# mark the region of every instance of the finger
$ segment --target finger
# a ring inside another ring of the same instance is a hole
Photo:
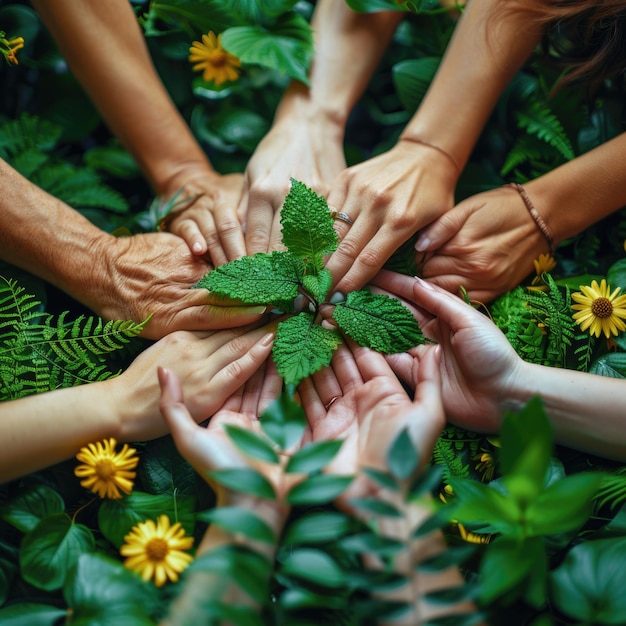
[[[225,253],[225,260],[220,262],[211,255],[216,266],[222,264],[227,261],[231,261],[245,256],[247,252],[246,248],[246,244],[241,223],[237,217],[236,210],[226,209],[216,209],[215,214],[216,225],[219,236],[220,244],[219,248]]]
[[[176,316],[170,328],[172,330],[212,330],[238,327],[251,323],[260,319],[266,310],[266,306],[259,306],[219,307],[205,304],[201,305],[189,306],[177,312]]]
[[[438,249],[455,236],[460,230],[466,220],[466,215],[464,211],[452,209],[421,230],[415,245],[415,249],[420,252],[431,251]]]
[[[357,387],[362,385],[364,381],[353,352],[347,345],[341,344],[336,350],[331,365],[338,383],[340,387],[341,395],[345,395]]]
[[[206,239],[206,236],[202,234],[199,226],[195,220],[181,217],[180,219],[174,220],[170,226],[169,231],[173,234],[180,236],[187,244],[193,255],[200,256],[204,255],[209,250]]]
[[[283,382],[282,378],[278,373],[275,363],[271,358],[268,358],[265,368],[265,376],[259,400],[258,413],[261,416],[268,408],[281,394],[283,386]]]
[[[340,383],[337,378],[334,368],[330,366],[323,368],[312,375],[311,379],[317,393],[324,407],[328,407],[335,400],[343,395],[342,388]]]
[[[412,301],[415,277],[405,275],[387,270],[381,269],[369,282],[371,284],[388,291],[408,301]]]
[[[246,216],[245,239],[247,254],[252,255],[259,252],[268,252],[269,248],[270,236],[275,213],[273,205],[266,199],[250,196],[247,203]]]

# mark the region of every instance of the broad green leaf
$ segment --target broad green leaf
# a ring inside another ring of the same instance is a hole
[[[307,292],[311,294],[319,304],[324,301],[333,282],[332,274],[324,268],[318,271],[320,272],[316,275],[305,275],[302,280],[303,285]]]
[[[106,500],[102,502],[98,511],[98,525],[104,536],[114,545],[119,548],[124,542],[125,537],[135,525],[148,519],[156,520],[161,514],[167,514],[172,524],[179,520],[188,535],[193,533],[195,522],[194,514],[195,510],[195,498],[190,496],[166,495],[154,495],[135,490],[126,497],[116,500]]]
[[[573,618],[577,623],[596,624],[610,624],[621,625],[626,623],[626,595],[624,591],[624,564],[626,560],[626,538],[622,537],[592,540],[579,544],[570,549],[561,563],[550,575],[550,598],[561,612]]]
[[[162,495],[194,495],[197,487],[197,474],[191,465],[181,456],[176,447],[172,437],[168,436],[148,442],[142,450],[138,472],[145,491]]]
[[[337,247],[339,242],[338,237],[333,227],[333,221],[325,198],[302,183],[292,178],[290,190],[285,199],[281,212],[282,238],[283,243],[293,255],[306,260],[332,253]]]
[[[599,357],[590,367],[589,372],[594,374],[618,379],[622,379],[626,378],[626,353],[622,352],[612,352]]]
[[[346,601],[343,597],[330,594],[319,594],[303,589],[294,588],[283,590],[279,599],[280,606],[288,610],[306,609],[309,608],[318,609],[322,608],[337,609],[344,609],[346,605]]]
[[[472,479],[460,479],[452,478],[450,482],[456,496],[456,503],[451,509],[451,515],[460,522],[465,523],[480,522],[494,526],[501,532],[509,532],[520,524],[521,512],[517,502],[513,499],[505,496],[487,485]]]
[[[222,506],[205,512],[199,513],[196,519],[209,523],[213,523],[229,532],[245,535],[249,539],[266,543],[272,544],[276,543],[277,538],[271,527],[261,518],[250,511],[239,507]]]
[[[618,287],[621,288],[622,292],[626,292],[626,259],[621,258],[611,266],[607,272],[606,279],[611,288],[614,289]],[[584,284],[590,284],[589,282]]]
[[[338,476],[321,474],[310,477],[304,481],[294,486],[290,491],[287,497],[287,502],[292,505],[316,505],[327,504],[331,502],[337,497],[342,494],[353,480],[353,476]]]
[[[13,561],[0,556],[0,606],[4,603],[8,597],[12,582],[17,571],[17,564]]]
[[[206,275],[197,283],[196,287],[205,288],[217,295],[236,299],[248,304],[267,304],[287,300],[291,300],[296,297],[301,279],[301,266],[298,260],[287,251],[275,251],[270,254],[259,253],[232,261],[219,266]]]
[[[40,521],[46,517],[63,512],[65,508],[64,500],[57,491],[43,484],[36,484],[22,489],[0,509],[0,517],[22,532],[28,532],[34,529]]]
[[[40,589],[51,590],[60,588],[64,583],[71,568],[77,561],[81,554],[93,551],[95,547],[94,537],[89,529],[85,525],[73,523],[66,514],[57,514],[48,517],[41,521],[36,528],[25,535],[21,544],[20,557],[20,567],[22,576],[27,582]]]
[[[524,541],[515,541],[501,536],[489,545],[481,561],[480,568],[480,596],[482,601],[488,604],[515,588],[520,592],[524,589],[520,584],[527,576],[541,576],[545,579],[547,569],[546,558],[542,538],[535,538]]]
[[[121,562],[112,559],[101,553],[83,554],[78,558],[76,566],[68,578],[63,590],[65,600],[72,609],[71,624],[79,626],[118,626],[122,624],[130,626],[155,626],[151,616],[159,606],[154,584],[144,582],[134,573],[124,567]]]
[[[345,302],[336,306],[333,316],[342,330],[361,346],[365,346],[386,354],[404,352],[415,346],[423,343],[424,339],[421,329],[410,311],[398,300],[383,294],[374,294],[365,290],[349,293]]]
[[[418,59],[411,59],[402,61],[393,66],[392,70],[392,74],[397,93],[405,109],[412,114],[416,111],[433,79],[441,60],[441,57],[423,57]]]
[[[279,397],[263,412],[260,419],[261,427],[270,440],[275,442],[281,450],[288,450],[301,440],[304,431],[307,425],[307,420],[303,408],[295,402],[291,394],[287,391],[283,391]]]
[[[531,503],[526,512],[526,522],[529,535],[538,535],[562,533],[577,529],[585,523],[591,514],[593,507],[593,499],[602,483],[602,475],[598,473],[579,473],[563,479],[553,484],[546,489]]]
[[[334,329],[328,329],[314,323],[313,314],[302,312],[296,316],[291,317],[279,323],[272,350],[273,357],[279,373],[287,384],[297,385],[304,379],[330,364],[334,350],[342,343],[341,335]]]
[[[0,623],[4,626],[52,626],[60,622],[61,618],[67,617],[67,611],[51,605],[28,602],[24,603],[13,604],[0,609]]]
[[[343,514],[329,511],[322,512],[313,512],[297,519],[288,526],[283,540],[282,545],[316,543],[323,543],[335,540],[346,534],[351,530],[353,523],[351,519]]]
[[[282,14],[290,10],[296,4],[297,0],[229,0],[229,9],[241,17],[247,22],[255,23],[273,19]]]
[[[347,4],[356,12],[364,12],[366,13],[384,11],[415,11],[414,6],[422,4],[420,0],[416,0],[413,2],[409,2],[401,0],[346,0]]]
[[[407,479],[414,473],[418,466],[419,462],[419,455],[410,438],[407,428],[404,428],[398,435],[393,442],[387,455],[387,463],[392,474],[399,480],[403,480]]]
[[[261,473],[249,468],[237,468],[218,470],[208,472],[209,476],[218,483],[238,493],[243,493],[252,495],[256,497],[274,500],[276,495],[270,482]]]
[[[263,27],[259,25],[232,27],[222,33],[222,43],[225,49],[236,56],[244,63],[258,64],[286,74],[308,85],[308,71],[313,52],[312,30],[305,18],[295,13],[288,13],[280,16],[272,26]]]
[[[333,440],[310,443],[299,450],[290,458],[285,468],[285,472],[292,473],[312,473],[323,469],[334,457],[339,450],[342,444],[342,440]]]
[[[361,511],[376,516],[399,518],[403,517],[403,512],[393,505],[373,497],[364,497],[362,498],[354,498],[350,499],[350,504]]]
[[[268,582],[272,569],[272,565],[265,556],[251,549],[235,544],[223,545],[204,553],[195,559],[187,570],[190,573],[197,571],[219,574],[221,578],[227,576],[232,582],[240,587],[256,602],[262,606],[268,600]],[[221,600],[222,586],[217,584],[215,591],[221,595],[215,600]],[[212,590],[206,589],[206,601],[212,600],[209,595]]]
[[[314,584],[326,587],[339,587],[347,582],[346,574],[334,560],[326,553],[320,550],[309,548],[298,548],[291,551],[280,569],[281,574],[314,583]]]
[[[240,451],[250,457],[270,463],[278,463],[279,459],[276,453],[267,439],[246,429],[230,425],[226,425],[225,430]]]

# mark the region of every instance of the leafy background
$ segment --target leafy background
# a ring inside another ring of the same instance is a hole
[[[503,442],[448,426],[435,446],[434,461],[443,475],[430,485],[436,500],[453,504],[440,518],[451,548],[447,562],[461,563],[468,583],[463,593],[474,593],[491,624],[625,624],[626,467],[561,447],[554,448],[540,406],[529,406],[524,417],[534,420],[543,471],[526,467],[523,454]],[[110,623],[147,624],[163,613],[176,589],[155,590],[121,568],[117,548],[133,523],[165,512],[201,537],[214,496],[176,452],[168,437],[140,446],[142,457],[136,491],[122,501],[93,504],[74,478],[72,461],[0,487],[0,616],[2,623],[55,624],[65,620],[73,624]],[[156,65],[175,102],[219,172],[242,171],[256,145],[270,127],[273,112],[290,75],[303,78],[311,51],[307,23],[315,4],[307,1],[239,2],[154,0],[133,1]],[[157,218],[151,193],[130,156],[113,139],[71,74],[28,2],[0,2],[0,25],[9,36],[22,35],[27,42],[18,67],[0,66],[0,156],[41,187],[62,198],[102,228],[119,234],[153,229]],[[549,97],[557,75],[534,57],[511,83],[492,114],[456,189],[457,199],[512,181],[525,182],[623,132],[625,94],[622,80],[606,81],[591,98],[582,87],[569,87]],[[546,292],[517,288],[489,306],[491,316],[526,360],[621,378],[626,376],[625,340],[619,336],[613,346],[579,332],[571,321],[570,292],[595,277],[607,277],[612,286],[626,288],[626,267],[624,259],[625,215],[620,211],[558,247],[556,268],[545,280]],[[312,499],[304,501],[282,540],[271,596],[284,598],[274,623],[300,624],[302,607],[314,607],[317,623],[366,623],[364,590],[371,581],[357,583],[355,538],[359,536],[353,521],[321,508],[313,473]],[[345,151],[350,165],[389,149],[422,99],[454,27],[453,15],[434,0],[402,3],[408,14],[348,124]],[[23,357],[34,333],[73,327],[85,335],[99,324],[79,304],[36,278],[3,263],[1,297],[18,292],[17,308],[32,315],[29,329],[13,324],[16,308],[1,312],[2,399],[35,391],[30,370],[14,377],[16,360],[37,368]],[[242,79],[217,91],[193,73],[186,59],[189,44],[207,30],[225,31],[224,44],[244,57]],[[92,378],[113,375],[146,345],[131,328],[121,329],[109,342],[79,349],[76,372],[87,363]],[[543,513],[528,513],[544,525],[523,545],[515,538],[519,529],[506,523],[512,507],[526,506],[515,486],[518,475],[532,475],[535,493],[547,512],[561,508],[576,522],[568,528]],[[349,0],[356,11],[399,7],[390,0]],[[253,567],[239,556],[232,559],[230,573],[241,581]],[[508,440],[525,440],[512,417]],[[393,267],[411,270],[401,248]],[[300,561],[285,558],[302,543]],[[56,362],[66,365],[71,359],[66,352]],[[106,598],[98,592],[106,582]],[[375,549],[371,538],[362,545]]]

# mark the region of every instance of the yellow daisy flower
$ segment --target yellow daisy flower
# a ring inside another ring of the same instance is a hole
[[[152,520],[137,524],[125,537],[125,543],[120,549],[120,555],[128,557],[123,564],[129,569],[138,572],[144,581],[154,579],[156,586],[161,587],[169,580],[174,582],[178,581],[178,576],[189,564],[194,559],[191,555],[183,551],[191,548],[193,544],[193,537],[187,537],[179,521],[171,527],[169,518],[165,515],[160,515],[157,524]]]
[[[545,272],[549,272],[556,267],[556,261],[550,254],[546,253],[547,254],[540,254],[538,258],[532,261],[533,262],[537,276],[541,276],[541,274]]]
[[[572,305],[572,309],[578,311],[572,317],[580,326],[582,331],[589,329],[591,335],[598,337],[603,333],[606,338],[610,338],[611,334],[616,335],[625,330],[626,326],[623,321],[626,317],[626,295],[620,295],[621,289],[617,288],[611,292],[607,281],[603,278],[600,285],[593,279],[591,286],[580,285],[580,292],[572,293],[572,298],[577,304]]]
[[[117,443],[114,437],[95,444],[90,443],[87,447],[83,447],[76,456],[77,460],[83,463],[75,468],[75,475],[83,479],[80,484],[103,498],[118,499],[122,497],[121,491],[127,494],[131,492],[136,474],[133,470],[136,468],[139,459],[136,455],[136,450],[125,444],[119,454],[115,450]]]
[[[203,71],[203,79],[208,82],[213,81],[217,87],[226,82],[238,80],[239,74],[240,60],[235,56],[229,53],[222,48],[221,41],[221,34],[217,36],[211,31],[207,34],[202,36],[202,42],[194,41],[189,49],[190,55],[188,58],[189,62],[193,64],[193,71]]]

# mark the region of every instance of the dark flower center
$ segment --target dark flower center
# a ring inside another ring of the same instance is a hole
[[[601,297],[594,300],[591,308],[592,312],[596,317],[601,318],[606,318],[610,317],[613,312],[613,306],[611,302],[607,297]]]
[[[168,543],[165,539],[158,537],[153,537],[146,545],[146,554],[149,560],[156,562],[163,561],[169,552],[169,547]]]

